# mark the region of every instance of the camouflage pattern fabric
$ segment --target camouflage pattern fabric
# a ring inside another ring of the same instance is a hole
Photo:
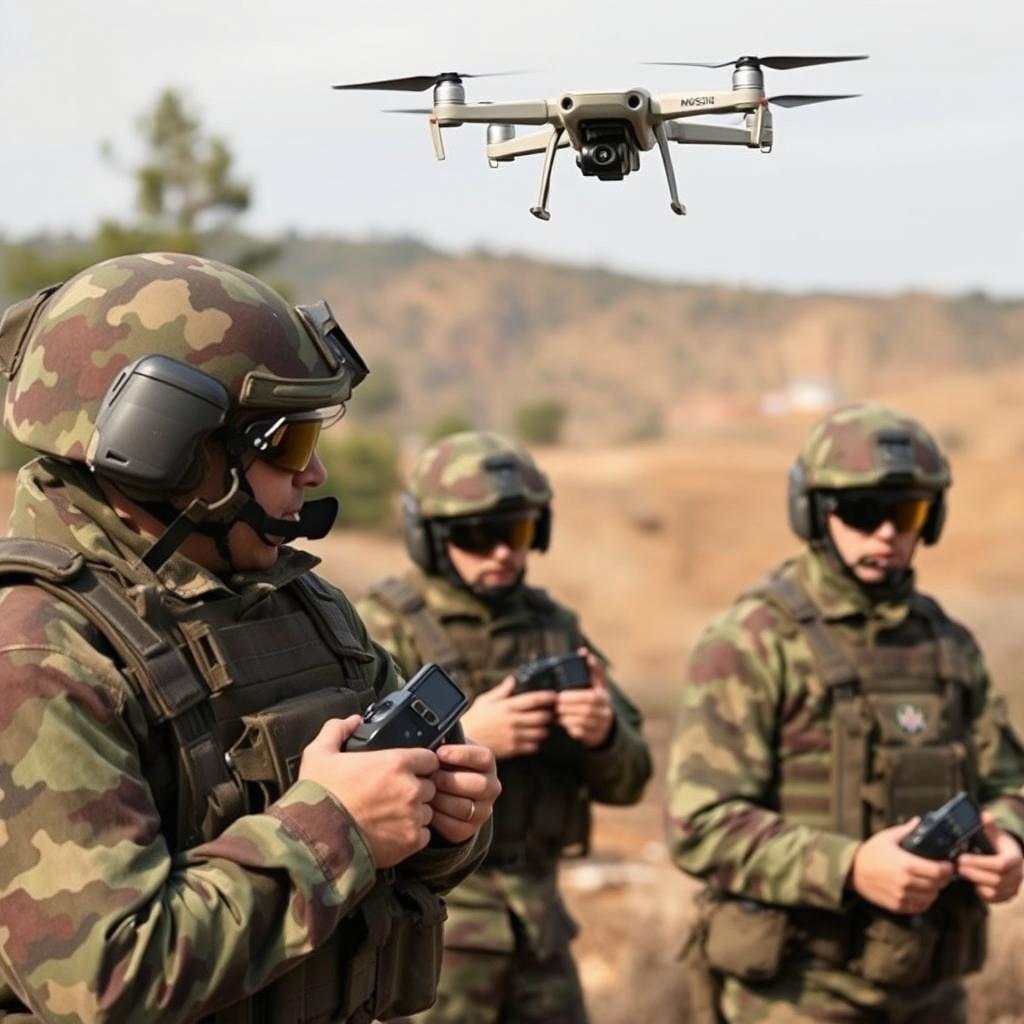
[[[315,782],[299,782],[265,810],[239,818],[212,841],[176,852],[169,848],[155,795],[160,785],[142,755],[151,736],[146,710],[135,687],[119,670],[89,624],[72,607],[31,585],[0,589],[0,1011],[26,1008],[44,1021],[194,1021],[259,990],[326,942],[378,880],[364,837],[344,807]],[[15,535],[48,539],[83,552],[91,564],[131,580],[145,541],[119,520],[84,469],[43,459],[22,469],[10,528]],[[461,847],[428,848],[402,866],[438,892],[453,886],[480,862],[487,837]],[[317,563],[310,555],[285,547],[272,570],[235,575],[231,586],[247,600],[256,601]],[[226,593],[225,582],[177,554],[160,571],[160,580],[173,594],[198,600]],[[337,591],[337,605],[369,656],[363,667],[366,683],[381,695],[399,684],[389,656],[371,643],[348,601]]]
[[[467,431],[450,435],[428,449],[418,458],[407,489],[418,502],[420,515],[424,518],[457,517],[484,513],[505,504],[522,504],[540,508],[551,502],[552,494],[549,482],[524,447],[499,434]]]
[[[745,985],[732,978],[725,979],[721,1002],[722,1018],[730,1024],[860,1024],[967,1024],[966,1000],[962,985],[954,981],[906,994],[894,993],[883,1010],[869,1011],[816,984],[814,977],[788,974],[775,981],[756,986]]]
[[[576,929],[564,908],[557,887],[555,861],[531,870],[500,870],[485,866],[449,894],[443,965],[437,1006],[416,1018],[432,1022],[495,1021],[583,1021],[584,1014],[576,972],[568,946]],[[427,608],[466,658],[473,696],[497,684],[522,661],[498,649],[508,642],[516,620],[523,631],[538,621],[536,592],[522,584],[499,611],[467,591],[440,578],[412,571],[403,578],[424,597]],[[609,683],[617,723],[608,748],[584,753],[584,774],[592,800],[628,805],[639,800],[651,770],[650,754],[640,732],[640,714],[613,681]],[[356,604],[373,638],[392,654],[403,674],[412,674],[425,660],[408,621],[370,596]],[[544,653],[564,653],[589,643],[571,612],[554,604],[546,616],[563,631],[562,648]],[[502,812],[503,793],[495,805],[496,833]],[[499,616],[511,625],[491,634]],[[487,1002],[476,1006],[476,991],[486,990]]]
[[[906,484],[936,491],[948,487],[951,482],[949,466],[928,431],[915,419],[874,403],[861,403],[840,408],[827,416],[812,428],[798,457],[804,469],[807,489],[844,489],[879,486],[893,470],[889,450],[878,442],[890,431],[910,438],[911,450],[908,454],[913,465],[912,479]]]
[[[587,1019],[582,991],[574,962],[567,946],[558,949],[544,960],[539,960],[528,944],[521,944],[508,956],[474,948],[462,950],[446,945],[441,985],[437,1003],[430,1009],[412,1019],[430,1024],[547,1024],[585,1024]]]
[[[806,638],[780,619],[780,612],[757,596],[742,599],[703,633],[692,655],[669,760],[667,838],[674,863],[723,893],[781,907],[819,908],[839,914],[847,910],[846,882],[858,839],[786,819],[778,812],[774,787],[783,764],[816,751],[827,755],[831,734],[829,706],[814,682],[814,661]],[[969,633],[960,627],[957,642],[974,675],[970,699],[970,733],[977,751],[979,797],[1002,828],[1024,838],[1024,751],[1009,726],[1003,701],[991,688],[980,654]],[[901,993],[876,987],[848,971],[784,961],[781,975],[765,988],[727,979],[727,1000],[736,1020],[789,1020],[780,1007],[772,1016],[741,1009],[773,998],[803,1000],[803,993],[825,993],[863,1015],[807,1017],[826,1020],[897,1020]],[[859,586],[833,568],[825,558],[810,550],[782,567],[782,574],[799,581],[829,622],[870,644],[884,631],[887,644],[899,644],[908,626],[908,592],[885,603],[872,603]]]
[[[25,339],[19,366],[5,396],[4,425],[18,441],[39,451],[78,461],[84,461],[102,398],[118,373],[134,360],[154,352],[175,358],[220,380],[239,404],[252,408],[264,401],[275,407],[282,401],[269,399],[259,382],[286,381],[289,411],[327,406],[347,399],[347,389],[333,395],[324,386],[335,372],[295,311],[278,294],[253,276],[213,260],[182,254],[154,253],[119,257],[94,266],[73,277],[50,297]]]

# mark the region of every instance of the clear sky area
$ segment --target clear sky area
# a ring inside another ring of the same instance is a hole
[[[132,200],[131,184],[100,158],[100,141],[110,140],[126,164],[139,154],[132,123],[166,85],[181,89],[208,129],[224,136],[236,156],[237,172],[253,185],[254,204],[239,226],[270,235],[288,229],[357,238],[410,235],[455,252],[480,247],[675,279],[809,290],[962,292],[979,288],[997,296],[1024,296],[1024,215],[1021,204],[1024,145],[1024,6],[1010,0],[921,0],[669,2],[597,3],[587,0],[355,4],[329,0],[101,0],[0,0],[0,234],[16,239],[41,230],[89,230],[101,216],[124,216]],[[548,98],[570,91],[645,88],[654,93],[730,88],[730,69],[644,67],[642,61],[723,61],[747,54],[870,54],[868,61],[765,73],[767,93],[864,93],[859,99],[775,112],[773,154],[738,148],[672,146],[686,218],[672,214],[657,151],[643,155],[641,170],[618,183],[581,177],[569,152],[560,152],[553,176],[550,223],[530,217],[542,168],[539,156],[489,169],[482,125],[447,131],[448,160],[435,162],[425,118],[382,113],[382,107],[429,105],[430,93],[343,93],[329,89],[332,83],[408,75],[538,69],[530,74],[465,83],[470,101]]]

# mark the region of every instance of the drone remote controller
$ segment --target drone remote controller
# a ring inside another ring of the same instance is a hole
[[[900,846],[915,855],[934,860],[955,860],[957,856],[968,851],[989,854],[995,853],[983,829],[979,808],[973,799],[965,792],[960,792],[938,809],[925,814],[913,832],[901,841]]]
[[[545,690],[557,691],[588,688],[590,684],[590,672],[585,657],[575,653],[569,653],[535,660],[527,663],[520,667],[515,674],[516,683],[515,694]]]
[[[362,722],[346,742],[343,749],[347,752],[416,747],[422,747],[433,750],[445,743],[456,743],[464,741],[459,719],[469,704],[467,697],[446,672],[436,664],[428,663],[421,668],[404,687],[375,702],[367,709]]]

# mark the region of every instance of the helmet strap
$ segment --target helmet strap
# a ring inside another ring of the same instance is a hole
[[[198,532],[213,538],[222,557],[227,546],[227,534],[240,506],[240,500],[246,497],[240,490],[240,475],[231,469],[230,482],[223,497],[212,504],[201,498],[195,498],[182,511],[166,500],[138,502],[144,509],[160,521],[167,525],[167,529],[156,539],[143,556],[142,561],[153,573],[162,566],[191,534]]]
[[[235,571],[228,538],[232,526],[239,521],[247,523],[265,544],[274,544],[270,535],[287,543],[298,538],[321,539],[331,530],[338,513],[337,498],[327,497],[304,503],[298,520],[270,517],[257,501],[239,456],[232,454],[225,472],[225,495],[212,504],[197,497],[182,511],[166,500],[140,503],[144,509],[166,524],[167,528],[148,549],[141,561],[155,573],[192,533],[199,532],[213,539],[218,552],[231,569]]]

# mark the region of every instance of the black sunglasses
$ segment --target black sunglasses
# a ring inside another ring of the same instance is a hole
[[[450,521],[444,525],[445,538],[457,548],[471,553],[484,554],[503,544],[514,550],[529,547],[534,540],[538,512],[533,508],[499,516],[469,517]]]
[[[896,530],[901,533],[921,529],[927,520],[933,498],[918,495],[873,493],[867,494],[834,495],[827,499],[827,508],[845,524],[863,533],[872,534],[885,522],[891,522]]]

